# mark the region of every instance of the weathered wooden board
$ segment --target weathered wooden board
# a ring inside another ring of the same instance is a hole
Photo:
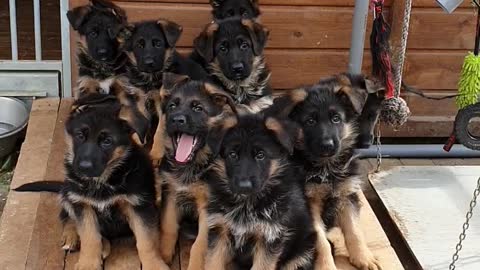
[[[12,270],[29,269],[43,269],[47,265],[50,258],[46,257],[39,258],[37,254],[42,247],[43,243],[39,235],[34,233],[38,223],[44,214],[38,212],[38,207],[45,198],[42,194],[37,193],[33,194],[10,192],[0,222],[0,255],[0,269]],[[51,151],[51,141],[53,137],[57,120],[57,114],[59,103],[59,99],[43,99],[34,101],[29,121],[26,138],[23,144],[19,159],[12,182],[12,187],[17,187],[22,184],[43,179],[47,173],[47,168]],[[48,233],[51,233],[50,228],[46,227],[41,236],[48,238]]]
[[[480,167],[476,166],[400,166],[391,168],[376,175],[371,180],[372,184],[390,213],[391,218],[395,221],[416,257],[424,269],[434,270],[439,269],[447,269],[454,251],[469,203],[473,195],[473,190],[480,175]],[[478,245],[480,238],[480,215],[474,215],[456,268],[469,270],[480,269],[480,252]]]

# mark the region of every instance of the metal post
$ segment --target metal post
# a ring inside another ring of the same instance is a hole
[[[35,55],[36,61],[41,61],[42,59],[41,29],[40,7],[40,0],[35,0],[33,1],[34,7],[34,21],[35,41]]]
[[[10,21],[11,41],[11,50],[12,58],[13,62],[18,60],[18,50],[17,37],[16,16],[16,9],[15,0],[9,0],[9,9]]]
[[[62,97],[72,97],[71,72],[70,46],[70,28],[68,20],[66,16],[69,6],[69,0],[60,0],[60,7],[61,29],[62,55],[62,93],[60,93]]]
[[[349,59],[349,72],[356,74],[361,74],[364,48],[364,47],[367,17],[368,15],[369,0],[356,0],[355,3],[354,13],[352,22],[352,26],[351,43]]]

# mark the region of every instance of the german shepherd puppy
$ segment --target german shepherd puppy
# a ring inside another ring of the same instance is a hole
[[[256,20],[261,14],[259,6],[258,0],[210,0],[210,4],[213,8],[212,13],[215,20],[220,20],[232,17],[240,17],[246,19],[251,19]]]
[[[170,73],[165,73],[163,79],[163,86],[161,91],[162,107],[166,121],[166,131],[164,135],[165,153],[159,168],[160,177],[164,186],[163,215],[161,221],[162,240],[163,244],[161,248],[163,258],[167,263],[171,262],[175,250],[180,222],[185,216],[195,220],[198,215],[198,234],[190,253],[190,260],[188,269],[203,269],[205,253],[207,249],[208,230],[206,220],[206,207],[208,195],[206,183],[202,181],[203,175],[213,160],[215,151],[209,145],[213,142],[218,141],[218,132],[215,132],[215,127],[228,115],[235,112],[235,105],[228,94],[209,83],[191,80],[187,76]]]
[[[358,194],[361,190],[361,181],[359,175],[357,158],[354,154],[354,149],[358,138],[357,127],[358,118],[363,109],[368,93],[358,87],[358,83],[363,80],[362,86],[366,84],[364,77],[342,74],[323,80],[318,84],[307,88],[294,90],[288,94],[287,100],[291,103],[282,103],[280,98],[276,101],[273,107],[282,106],[292,120],[301,125],[303,133],[303,143],[299,145],[293,159],[304,166],[306,172],[305,185],[305,192],[309,202],[313,219],[318,236],[317,247],[318,254],[315,269],[336,269],[333,258],[330,245],[326,237],[326,232],[337,225],[343,232],[351,263],[360,269],[376,270],[380,269],[380,265],[368,248],[358,221],[360,203]]]
[[[272,105],[271,90],[269,82],[271,74],[266,65],[263,52],[268,38],[268,30],[260,24],[248,19],[243,19],[235,17],[208,24],[201,34],[194,40],[194,49],[193,58],[200,56],[205,67],[209,72],[215,82],[223,87],[234,99],[237,104],[244,104],[251,112],[257,112],[266,107]]]
[[[158,102],[158,98],[164,72],[171,72],[179,74],[184,74],[195,80],[203,80],[207,78],[208,74],[199,64],[187,58],[182,57],[175,49],[176,44],[182,33],[182,27],[176,23],[162,19],[154,21],[146,21],[137,23],[129,26],[130,36],[122,42],[130,63],[126,66],[127,71],[125,77],[123,78],[128,94],[137,97],[137,103],[144,115],[150,122],[150,129],[146,139],[146,148],[152,147],[152,158],[156,161],[161,159],[162,153],[161,131],[163,128],[164,123],[159,123],[160,116],[155,108],[159,107]],[[159,133],[154,141],[155,132]]]
[[[127,18],[124,10],[110,2],[103,0],[91,0],[90,5],[81,6],[67,12],[67,17],[72,27],[79,34],[77,60],[79,68],[79,73],[78,86],[75,92],[76,97],[78,97],[86,92],[89,93],[93,92],[110,93],[110,86],[117,75],[125,72],[126,55],[121,50],[117,37],[122,35],[127,24]]]
[[[147,154],[132,141],[130,136],[133,131],[128,123],[119,118],[121,107],[114,97],[98,94],[94,98],[90,95],[77,101],[65,124],[67,148],[65,159],[66,178],[64,182],[36,182],[19,187],[16,191],[59,191],[62,209],[59,217],[64,225],[64,248],[70,249],[78,246],[78,235],[81,242],[80,257],[75,269],[103,269],[102,249],[107,249],[108,240],[133,233],[136,239],[138,253],[142,264],[142,269],[169,269],[160,257],[159,232],[158,228],[159,214],[156,203],[155,174]]]
[[[212,168],[204,177],[209,184],[210,192],[208,208],[209,246],[205,269],[213,270],[230,269],[252,269],[256,270],[281,269],[313,269],[316,235],[301,184],[303,180],[302,168],[294,167],[288,159],[293,150],[298,131],[297,126],[291,123],[258,114],[256,115],[241,115],[237,124],[223,132],[225,136],[221,144],[220,150]]]
[[[137,23],[129,26],[130,36],[125,40],[124,48],[129,59],[129,63],[127,66],[127,76],[130,83],[144,92],[161,89],[163,72],[171,72],[186,75],[195,80],[202,80],[206,79],[208,75],[204,69],[198,64],[187,58],[182,57],[175,49],[176,44],[181,35],[183,28],[179,25],[173,22],[163,19],[153,21],[146,21]]]

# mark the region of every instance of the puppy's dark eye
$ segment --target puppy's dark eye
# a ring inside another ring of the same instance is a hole
[[[174,103],[172,103],[168,105],[168,109],[171,110],[175,109],[177,105]]]
[[[193,111],[198,112],[202,112],[203,111],[203,107],[199,105],[194,105],[192,108]]]
[[[108,149],[113,143],[113,139],[110,137],[105,137],[101,142],[101,147],[105,149]]]
[[[335,114],[333,115],[332,115],[331,119],[332,123],[337,124],[341,122],[342,120],[340,115],[339,114]]]
[[[236,160],[238,158],[238,154],[234,151],[230,151],[228,154],[228,157],[231,159]]]
[[[93,31],[88,34],[90,38],[96,38],[98,35],[99,34],[95,31]]]
[[[219,49],[220,49],[221,52],[225,53],[229,50],[228,49],[226,46],[222,45],[221,45]]]
[[[242,8],[240,8],[240,13],[243,18],[247,18],[248,17],[248,13],[246,9]]]
[[[308,126],[312,126],[316,124],[316,120],[313,118],[311,117],[309,118],[305,121],[306,126],[307,125]]]
[[[145,43],[144,40],[139,40],[138,42],[137,40],[136,47],[142,49],[145,47]]]
[[[79,131],[74,134],[74,135],[76,139],[82,142],[86,139],[85,134],[83,132]]]
[[[156,48],[160,48],[163,47],[163,46],[162,42],[158,40],[154,40],[153,42],[153,46]]]
[[[247,42],[244,42],[240,45],[240,49],[245,50],[249,48],[249,44]]]
[[[260,151],[256,153],[255,158],[257,160],[263,160],[265,157],[265,153],[262,151]]]

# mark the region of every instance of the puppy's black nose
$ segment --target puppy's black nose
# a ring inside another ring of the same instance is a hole
[[[181,125],[185,125],[187,121],[187,120],[185,115],[177,115],[172,117],[171,122],[174,124]]]
[[[232,70],[236,73],[240,73],[244,71],[244,64],[240,62],[236,63],[235,62],[232,66]]]
[[[154,64],[154,62],[153,58],[145,58],[144,61],[145,64],[150,66]]]
[[[236,177],[235,182],[238,192],[244,194],[252,192],[254,188],[254,177]]]
[[[100,48],[102,49],[98,49],[97,52],[99,55],[105,55],[107,52],[108,51],[104,48]]]
[[[325,139],[321,141],[321,145],[322,155],[326,156],[330,156],[334,155],[336,151],[335,146],[334,140],[332,139]]]
[[[79,166],[80,169],[85,171],[87,170],[91,170],[93,168],[93,164],[92,162],[87,160],[82,160],[84,161],[80,161]]]

